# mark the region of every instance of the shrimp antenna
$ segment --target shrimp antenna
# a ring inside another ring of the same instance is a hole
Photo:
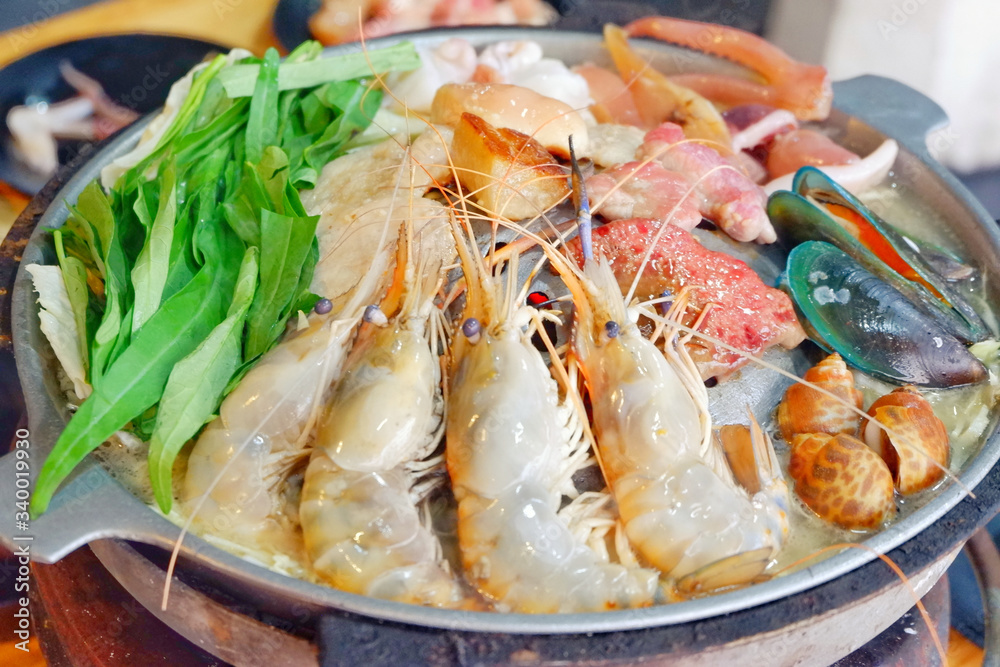
[[[584,260],[589,261],[593,259],[592,235],[592,222],[588,196],[586,191],[586,187],[575,152],[572,135],[569,135],[568,141],[571,165],[572,200],[577,213],[579,234]]]

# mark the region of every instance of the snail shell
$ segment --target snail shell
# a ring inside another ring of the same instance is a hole
[[[834,399],[804,384],[796,383],[789,387],[777,411],[778,424],[784,439],[790,443],[796,434],[812,433],[824,433],[833,434],[842,433],[855,434],[860,429],[861,415],[849,409],[847,405],[853,405],[860,411],[862,404],[862,393],[855,388],[854,377],[840,356],[835,352],[804,373],[803,379],[813,383],[841,398],[843,402]]]
[[[795,480],[795,491],[806,505],[822,518],[844,528],[852,530],[874,530],[896,514],[892,476],[884,461],[863,442],[847,434],[819,434],[802,434],[794,436],[788,474]]]
[[[864,429],[864,437],[867,444],[886,461],[900,494],[911,494],[934,485],[943,478],[950,454],[948,433],[942,421],[936,417],[930,404],[915,387],[908,385],[895,390],[889,394],[878,399],[870,407],[868,413],[874,420],[886,426],[891,434],[868,419]]]

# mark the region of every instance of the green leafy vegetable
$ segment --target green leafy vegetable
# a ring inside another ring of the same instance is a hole
[[[103,279],[105,306],[100,324],[95,334],[90,356],[90,382],[95,389],[100,386],[106,369],[113,359],[120,338],[127,339],[130,333],[123,306],[129,299],[129,291],[127,261],[121,244],[110,202],[95,180],[82,191],[72,212],[78,219],[78,226],[87,230],[87,241],[93,246],[98,268]]]
[[[203,267],[187,286],[162,305],[108,370],[100,386],[81,404],[44,463],[31,500],[31,508],[36,514],[45,510],[59,482],[94,448],[158,401],[173,366],[192,351],[200,340],[204,339],[221,319],[223,301],[232,293],[225,283],[236,279],[222,267]]]
[[[159,307],[167,279],[176,214],[176,171],[174,165],[170,163],[166,168],[161,179],[161,195],[156,216],[152,223],[144,245],[131,272],[134,297],[132,329],[137,332],[149,318]]]
[[[237,280],[234,297],[226,317],[194,351],[175,365],[168,379],[160,401],[148,456],[151,480],[155,498],[164,513],[168,513],[172,505],[172,490],[171,477],[174,461],[181,448],[212,416],[228,383],[240,364],[242,331],[246,315],[254,294],[258,277],[257,249],[251,247],[246,250]]]
[[[93,390],[67,425],[41,470],[30,506],[34,516],[44,511],[59,484],[84,457],[117,430],[125,428],[150,439],[150,471],[156,500],[165,513],[171,506],[171,469],[179,452],[217,410],[226,393],[280,337],[297,308],[311,308],[317,298],[308,289],[319,256],[315,233],[318,217],[307,215],[297,190],[314,184],[323,165],[341,153],[350,140],[368,127],[382,96],[360,77],[372,72],[416,67],[419,62],[412,45],[404,44],[380,51],[323,59],[318,43],[300,45],[282,64],[275,51],[231,65],[223,55],[196,70],[176,114],[152,147],[105,192],[96,180],[81,192],[64,227],[54,234],[61,271]]]
[[[310,242],[314,237],[318,216],[289,217],[266,209],[262,215],[262,245],[266,250],[262,251],[260,289],[250,309],[246,350],[247,359],[257,357],[270,348],[282,332],[294,301],[301,271],[310,247]]]
[[[250,103],[246,134],[246,159],[253,164],[260,161],[265,147],[274,145],[276,140],[278,87],[278,53],[273,49],[269,49],[259,69],[257,84]]]
[[[328,84],[324,88],[321,100],[332,118],[324,126],[319,137],[310,145],[302,151],[301,164],[296,165],[292,177],[297,187],[304,188],[314,186],[323,167],[342,152],[345,145],[369,126],[381,103],[382,97],[381,91],[373,90],[357,81],[346,81]]]
[[[351,53],[329,58],[322,58],[301,62],[292,62],[279,68],[278,89],[284,91],[314,87],[332,80],[348,80],[369,75],[373,72],[407,71],[420,66],[419,56],[411,42],[402,42],[393,46],[375,51]],[[230,97],[243,97],[253,95],[260,68],[260,64],[245,64],[228,68],[218,76]]]

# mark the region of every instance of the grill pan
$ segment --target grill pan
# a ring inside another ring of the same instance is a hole
[[[533,615],[431,609],[359,596],[281,575],[230,554],[193,535],[186,536],[181,551],[181,569],[229,591],[268,612],[306,624],[332,613],[446,630],[541,635],[561,635],[646,629],[702,621],[798,595],[849,573],[920,534],[958,504],[985,477],[1000,456],[1000,443],[995,416],[979,449],[958,474],[961,484],[947,481],[925,505],[864,542],[869,550],[849,549],[800,571],[743,589],[675,604],[602,613]],[[825,125],[841,144],[864,155],[888,137],[896,139],[901,147],[892,178],[951,224],[953,233],[972,261],[985,270],[987,285],[994,285],[1000,268],[1000,234],[984,209],[947,170],[932,159],[927,148],[927,134],[948,122],[939,106],[902,84],[882,77],[865,76],[834,84],[834,111]],[[46,514],[31,523],[28,534],[15,529],[14,457],[0,458],[0,543],[12,548],[17,538],[30,534],[32,559],[52,563],[86,543],[114,538],[172,549],[180,529],[135,497],[91,457],[82,463],[56,496]],[[32,474],[37,472],[68,418],[53,368],[55,363],[39,328],[35,298],[27,273],[18,272],[10,297],[10,328],[29,420]],[[70,204],[108,161],[132,148],[149,117],[124,130],[63,183],[50,183],[19,220],[13,235],[35,228],[22,254],[13,250],[3,254],[6,271],[16,259],[24,264],[56,262],[47,229],[63,224]],[[588,60],[601,64],[609,62],[598,34],[540,29],[490,27],[425,31],[368,42],[371,49],[402,39],[429,46],[449,37],[462,36],[477,46],[504,39],[532,39],[540,42],[546,55],[574,63]],[[656,42],[636,39],[635,47],[665,71],[717,71],[741,73],[735,64]],[[772,409],[785,385],[774,385],[758,392],[755,401]],[[345,45],[330,52],[358,50],[359,45]]]

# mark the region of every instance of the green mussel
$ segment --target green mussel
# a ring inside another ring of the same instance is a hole
[[[870,272],[902,293],[917,308],[958,339],[969,344],[992,338],[992,333],[980,317],[953,285],[952,279],[976,275],[974,271],[940,249],[903,234],[876,214],[818,169],[805,166],[796,173],[792,191],[777,191],[768,200],[768,214],[782,242],[790,247],[806,241],[824,241],[832,244],[848,254]]]
[[[870,375],[891,382],[933,388],[955,387],[987,380],[987,370],[979,360],[969,352],[965,344],[917,307],[896,288],[872,273],[846,253],[827,242],[807,241],[796,246],[789,255],[782,285],[791,295],[804,320],[803,324],[811,338],[829,351],[838,353],[853,366]]]

